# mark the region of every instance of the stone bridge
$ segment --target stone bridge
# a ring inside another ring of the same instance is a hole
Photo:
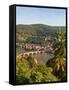
[[[32,51],[23,53],[22,54],[23,57],[26,56],[38,54],[45,52],[46,51]]]

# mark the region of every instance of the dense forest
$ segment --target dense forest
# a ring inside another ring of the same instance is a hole
[[[47,43],[52,43],[53,41],[53,46],[52,46],[54,53],[53,52],[54,56],[54,57],[50,59],[45,63],[44,64],[40,63],[38,63],[36,59],[31,55],[27,56],[26,58],[21,56],[20,56],[18,52],[16,54],[16,83],[21,83],[19,84],[24,83],[24,84],[27,83],[25,84],[31,83],[50,82],[54,82],[58,81],[58,82],[62,81],[66,81],[66,54],[66,32],[65,27],[57,27],[40,24],[34,24],[32,25],[17,25],[16,30],[16,43],[22,43],[26,44],[27,43],[31,43],[43,45],[47,45]],[[47,40],[45,40],[45,37],[50,38]],[[17,48],[18,50],[18,47]]]

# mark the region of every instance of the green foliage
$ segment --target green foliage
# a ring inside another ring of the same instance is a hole
[[[58,81],[58,78],[52,74],[52,68],[49,68],[44,65],[40,65],[42,64],[38,65],[34,68],[32,70],[31,74],[31,78],[33,82],[47,82]]]
[[[16,59],[16,82],[19,83],[28,83],[29,81],[30,74],[29,63],[24,59],[20,60],[19,58],[17,61]]]
[[[39,64],[35,64],[35,66],[31,67],[32,62],[31,64],[30,61],[27,60],[33,60],[33,58],[31,56],[26,59],[18,59],[17,57],[16,64],[16,82],[19,83],[32,83],[43,82],[47,82],[58,81],[59,79],[55,76],[53,75],[52,70],[53,72],[52,68],[48,67],[45,66],[47,65]]]
[[[62,80],[63,76],[65,80],[66,66],[66,45],[65,47],[66,43],[65,45],[66,41],[66,37],[65,39],[66,35],[65,37],[65,32],[58,32],[55,44],[54,45],[54,58],[53,58],[46,63],[47,65],[48,66],[53,68],[53,71],[54,75],[58,76],[62,81],[63,79]]]
[[[41,72],[32,71],[31,74],[31,82],[35,82],[33,83],[37,82],[35,83],[40,82],[41,82],[43,78],[43,76]]]
[[[63,31],[65,30],[65,27],[59,27],[52,26],[41,24],[32,24],[30,25],[17,25],[16,27],[17,33],[25,35],[37,36],[41,36],[52,35],[54,38],[53,34],[54,36],[55,34],[59,29],[60,28],[62,32]]]
[[[57,36],[57,33],[55,33],[59,31],[59,28],[62,30],[60,31],[64,31],[65,29],[65,27],[61,27],[47,26],[49,25],[39,24],[32,24],[30,25],[17,25],[16,27],[16,31],[17,37],[16,38],[16,42],[18,42],[23,43],[21,42],[25,43],[29,43],[40,44],[44,43],[43,40],[42,38],[42,40],[39,38],[35,38],[32,36],[50,36],[54,39],[55,36]]]

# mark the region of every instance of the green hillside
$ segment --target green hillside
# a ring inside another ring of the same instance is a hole
[[[43,44],[43,39],[41,38],[37,38],[37,36],[40,37],[44,37],[42,36],[46,37],[49,36],[47,37],[51,36],[49,37],[54,39],[55,37],[56,35],[57,37],[57,32],[60,31],[66,31],[66,28],[61,26],[62,27],[57,26],[59,27],[53,26],[52,26],[41,24],[33,24],[29,25],[17,25],[16,28],[16,42],[20,43],[18,42],[22,43],[20,42],[24,43],[39,43],[40,45],[41,41]],[[33,42],[33,41],[34,41],[35,42]],[[38,41],[40,42],[37,42]]]
[[[17,25],[16,27],[17,33],[25,34],[30,35],[32,35],[37,36],[35,35],[43,36],[50,35],[54,35],[55,33],[56,32],[60,30],[63,31],[61,30],[65,30],[65,27],[60,26],[62,27],[57,26],[59,27],[54,26],[50,26],[42,24],[32,24],[30,25]]]

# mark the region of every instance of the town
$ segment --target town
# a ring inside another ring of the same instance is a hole
[[[31,44],[22,44],[16,43],[16,47],[20,48],[26,51],[26,52],[29,51],[29,52],[32,51],[44,51],[49,53],[53,53],[53,48],[51,43],[48,43],[47,47],[46,45]]]

